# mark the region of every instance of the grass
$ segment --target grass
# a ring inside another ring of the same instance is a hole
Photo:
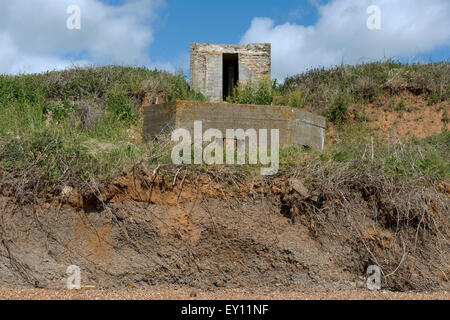
[[[227,98],[227,102],[231,103],[244,104],[271,105],[277,92],[277,86],[275,81],[271,81],[269,77],[263,77],[258,81],[247,80],[245,83],[240,83],[235,87],[233,91],[233,95]]]
[[[363,104],[372,103],[387,96],[394,96],[406,91],[410,92],[416,95],[423,95],[427,98],[429,106],[450,99],[450,64],[445,62],[428,64],[405,64],[392,60],[382,62],[367,63],[355,66],[342,65],[327,69],[323,68],[313,69],[302,74],[286,78],[281,85],[264,78],[260,82],[248,81],[237,85],[232,96],[228,98],[228,102],[237,103],[272,105],[285,105],[297,108],[306,108],[325,117],[330,121],[336,123],[341,123],[347,115],[350,104]],[[398,110],[405,110],[404,102],[400,102],[394,109]]]
[[[20,176],[33,173],[36,179],[42,179],[51,183],[77,183],[91,177],[104,181],[115,176],[138,161],[145,159],[149,152],[148,147],[141,143],[139,127],[142,120],[139,113],[140,100],[144,91],[148,93],[159,92],[165,99],[206,100],[202,95],[189,89],[183,74],[173,74],[141,68],[111,66],[95,68],[78,68],[36,75],[0,76],[0,169]]]
[[[142,123],[139,107],[144,93],[160,97],[164,100],[182,99],[206,101],[205,97],[189,88],[184,75],[139,68],[111,66],[94,68],[79,68],[34,75],[0,76],[0,169],[15,176],[54,185],[78,185],[89,179],[96,179],[103,182],[108,181],[141,160],[151,164],[170,163],[171,143],[163,139],[156,139],[148,145],[142,144],[140,128]],[[364,106],[369,102],[386,93],[394,95],[404,90],[429,94],[431,103],[449,99],[448,86],[448,64],[404,65],[389,61],[352,67],[342,66],[327,70],[313,70],[301,75],[289,78],[280,86],[268,79],[256,84],[249,82],[236,89],[229,102],[264,104],[282,104],[283,100],[294,107],[303,108],[313,104],[317,111],[327,116],[328,120],[338,124],[339,139],[322,154],[301,148],[289,147],[280,151],[280,172],[290,174],[301,168],[315,166],[316,178],[313,173],[310,179],[317,179],[342,169],[351,170],[368,170],[378,168],[388,175],[413,182],[420,177],[435,180],[449,180],[449,165],[450,133],[446,131],[426,139],[413,139],[407,143],[375,139],[372,159],[372,133],[364,124],[365,115]],[[349,105],[358,100],[358,109],[353,110],[358,121],[348,121],[346,117]],[[259,170],[259,166],[233,166],[236,172]],[[395,108],[404,109],[401,101]]]
[[[389,140],[386,138],[373,138],[373,133],[360,123],[356,123],[347,126],[343,129],[337,142],[321,156],[325,161],[347,164],[353,162],[357,162],[369,166],[381,168],[384,173],[391,177],[398,177],[408,179],[412,182],[419,177],[425,177],[438,180],[448,180],[450,177],[450,168],[448,154],[450,147],[450,132],[446,130],[425,139],[414,138],[407,142],[403,142],[399,139]],[[372,140],[373,142],[373,157],[372,154]]]
[[[446,194],[438,192],[431,184],[450,180],[450,132],[446,130],[424,139],[413,138],[406,142],[397,139],[380,137],[366,125],[366,104],[385,94],[395,95],[405,88],[418,94],[430,92],[429,103],[433,104],[448,98],[448,65],[401,66],[389,62],[352,67],[340,67],[328,70],[317,70],[287,79],[283,85],[267,82],[260,84],[249,83],[236,90],[232,102],[266,104],[287,104],[297,108],[314,108],[336,124],[335,141],[322,152],[294,146],[281,149],[279,177],[300,177],[313,196],[305,200],[293,194],[280,195],[282,204],[296,210],[288,210],[293,217],[300,212],[298,219],[308,219],[311,232],[317,232],[316,226],[321,228],[328,217],[341,219],[345,226],[352,229],[352,244],[364,245],[386,270],[398,271],[389,281],[395,286],[411,276],[409,265],[401,264],[408,249],[408,258],[413,264],[420,259],[439,268],[443,265],[448,242],[447,216],[448,208]],[[141,140],[142,117],[139,109],[144,93],[166,101],[177,99],[206,100],[202,95],[191,90],[182,74],[170,74],[153,70],[113,66],[109,67],[74,69],[37,75],[0,76],[0,191],[14,196],[15,201],[36,200],[38,192],[44,190],[45,198],[66,186],[78,187],[83,195],[99,197],[95,186],[106,183],[140,162],[151,165],[170,164],[173,143],[163,135],[144,145]],[[238,182],[260,174],[260,165],[236,165],[226,168],[202,165],[190,166],[192,181],[197,174],[205,171],[238,194],[240,190]],[[359,235],[358,216],[375,220],[381,228],[387,228],[393,232],[395,246],[381,248]],[[170,171],[159,173],[170,183],[183,175],[181,188],[187,173],[181,168],[169,167]],[[350,105],[356,101],[353,120],[346,117]],[[398,104],[391,106],[393,110],[406,110],[405,103],[402,99]],[[151,175],[142,180],[154,186]],[[269,177],[264,183],[272,183],[276,177]],[[448,122],[446,109],[441,121]]]
[[[286,78],[283,84],[278,87],[279,96],[275,98],[278,103],[295,107],[304,107],[328,117],[330,121],[342,121],[341,115],[346,113],[346,104],[351,103],[364,103],[373,102],[382,97],[397,95],[404,91],[408,91],[416,95],[422,94],[426,96],[429,104],[433,104],[450,99],[450,64],[445,62],[428,64],[404,64],[391,60],[370,63],[354,66],[343,65],[328,69],[320,68],[311,70],[302,74]]]
[[[337,141],[323,152],[319,152],[298,147],[290,147],[280,150],[280,173],[285,174],[293,174],[300,171],[306,176],[312,179],[320,177],[324,178],[337,172],[367,171],[376,171],[390,178],[401,179],[413,184],[422,183],[424,179],[428,181],[450,180],[450,159],[449,155],[450,145],[450,131],[446,130],[424,139],[414,138],[407,142],[403,142],[399,140],[388,140],[384,138],[374,138],[372,131],[358,121],[342,126]],[[373,142],[373,155],[372,152],[372,140]]]

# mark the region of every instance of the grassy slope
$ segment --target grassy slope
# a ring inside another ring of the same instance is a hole
[[[78,184],[86,179],[94,178],[101,181],[107,180],[139,161],[162,163],[169,161],[170,149],[166,144],[155,143],[145,146],[140,142],[140,131],[141,121],[139,107],[143,92],[162,92],[166,100],[181,99],[204,100],[200,94],[190,91],[183,76],[139,68],[117,67],[95,68],[73,69],[36,75],[0,76],[0,169],[26,180],[39,180],[53,185]],[[314,70],[298,76],[289,78],[280,86],[272,84],[268,90],[255,90],[254,96],[257,100],[309,109],[327,116],[329,120],[339,125],[340,139],[321,154],[293,147],[281,151],[281,171],[290,172],[315,164],[315,170],[311,172],[311,178],[330,175],[344,168],[348,170],[378,170],[392,177],[400,177],[411,182],[422,180],[449,179],[449,165],[450,135],[448,131],[423,140],[413,139],[407,143],[375,140],[373,161],[367,150],[371,147],[371,131],[364,124],[364,119],[346,120],[348,107],[352,103],[359,103],[363,109],[364,105],[386,95],[394,95],[407,91],[426,96],[430,104],[450,100],[449,85],[449,63],[407,66],[389,62],[369,64],[353,67],[343,66],[328,70]]]
[[[375,102],[384,96],[398,95],[405,90],[417,95],[425,94],[430,104],[450,99],[450,63],[404,65],[393,61],[388,61],[352,66],[341,66],[330,69],[314,69],[300,75],[287,78],[280,88],[282,95],[278,100],[282,103],[296,107],[306,107],[327,117],[332,121],[340,121],[345,115],[346,109],[350,103],[364,103]]]
[[[0,76],[0,168],[20,176],[34,174],[35,178],[42,178],[46,181],[64,183],[80,181],[92,176],[104,180],[118,174],[125,168],[146,157],[148,148],[140,143],[140,137],[136,131],[140,124],[139,104],[144,92],[153,91],[162,91],[166,99],[204,99],[200,94],[190,91],[183,76],[139,68],[115,67],[73,69],[36,75]]]

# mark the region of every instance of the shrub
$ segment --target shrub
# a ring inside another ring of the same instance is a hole
[[[167,102],[177,100],[203,101],[207,101],[207,99],[204,95],[199,92],[190,89],[185,76],[182,72],[178,72],[177,74],[169,77],[167,85],[167,90],[164,96],[164,100]]]
[[[88,131],[93,129],[94,127],[104,115],[104,107],[99,103],[93,100],[82,100],[76,103],[76,113],[80,120],[82,128]]]
[[[402,111],[406,110],[406,108],[405,103],[403,99],[401,99],[401,101],[396,105],[395,110],[398,111]]]
[[[344,92],[339,92],[332,103],[328,110],[327,119],[329,121],[336,123],[342,123],[347,113],[350,102],[350,99],[349,95]]]
[[[295,90],[292,94],[289,100],[289,106],[296,108],[300,108],[304,107],[304,94],[299,90]]]
[[[438,103],[442,101],[442,99],[437,91],[433,91],[430,96],[428,101],[428,105],[433,105]]]
[[[42,104],[42,112],[44,117],[51,115],[51,119],[56,121],[60,121],[64,119],[69,116],[69,115],[74,109],[74,107],[70,104],[68,100],[65,100],[61,102],[50,102],[44,101]]]
[[[137,112],[134,111],[133,104],[130,98],[124,95],[119,93],[109,95],[107,106],[120,121],[124,121],[128,123],[135,123],[138,117]]]
[[[271,105],[273,101],[276,84],[275,80],[272,82],[269,77],[263,77],[258,81],[253,81],[249,79],[244,83],[240,82],[233,90],[233,95],[227,98],[227,102],[231,103],[246,104]]]
[[[353,110],[354,119],[359,122],[366,122],[370,120],[366,113],[365,114],[365,110],[362,108],[355,107]]]
[[[408,91],[416,95],[422,94],[428,97],[430,104],[450,99],[450,83],[449,79],[450,69],[450,63],[446,62],[427,64],[405,64],[391,60],[381,62],[368,63],[354,66],[342,65],[327,69],[323,68],[312,69],[299,75],[288,77],[279,88],[280,94],[291,96],[299,89],[304,95],[303,103],[310,108],[310,110],[327,116],[330,105],[329,93],[336,90],[348,92],[354,102],[372,102],[382,96],[395,96],[404,91]]]

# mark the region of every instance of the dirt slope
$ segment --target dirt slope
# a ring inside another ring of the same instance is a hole
[[[193,172],[169,167],[158,170],[138,165],[103,188],[91,185],[91,193],[84,193],[68,188],[56,195],[43,191],[38,198],[23,198],[23,203],[13,202],[15,186],[12,182],[3,184],[0,199],[2,238],[0,262],[0,287],[30,287],[64,289],[67,266],[74,264],[81,267],[83,285],[92,285],[99,289],[147,288],[158,287],[172,288],[191,287],[207,290],[215,288],[318,289],[351,289],[364,287],[364,273],[369,264],[378,264],[383,268],[383,287],[392,290],[449,290],[449,247],[446,237],[448,218],[448,193],[433,187],[423,187],[418,204],[409,202],[414,208],[405,219],[401,206],[404,198],[412,197],[415,191],[401,185],[388,190],[354,181],[324,181],[311,190],[301,188],[301,178],[285,177],[241,181],[221,172]],[[8,177],[2,175],[2,181],[8,181]]]

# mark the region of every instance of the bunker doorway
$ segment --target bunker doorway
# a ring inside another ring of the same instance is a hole
[[[238,84],[239,77],[238,54],[223,54],[223,100],[227,100],[227,97],[232,96],[234,87]]]

